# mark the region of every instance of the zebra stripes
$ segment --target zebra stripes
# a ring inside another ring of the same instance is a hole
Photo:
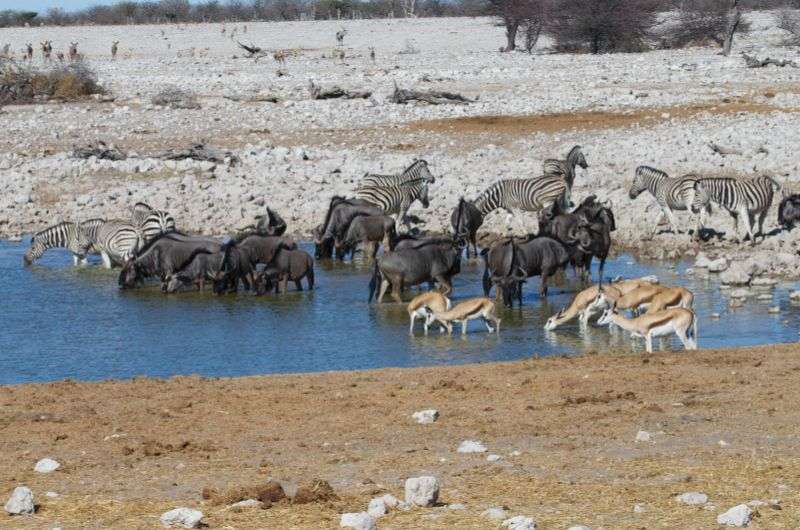
[[[774,198],[774,193],[781,190],[780,184],[771,177],[766,176],[750,177],[701,177],[695,184],[695,198],[691,208],[695,211],[701,207],[703,201],[710,201],[727,210],[734,219],[734,233],[738,236],[738,228],[739,216],[744,220],[746,234],[754,245],[756,235],[763,235],[763,223]],[[753,234],[754,215],[758,215],[758,231]]]
[[[699,237],[700,231],[704,226],[710,210],[709,201],[701,185],[696,186],[700,176],[689,174],[679,177],[671,177],[663,171],[647,166],[640,166],[636,168],[633,182],[629,192],[630,199],[635,200],[640,194],[646,190],[654,197],[661,210],[651,237],[655,234],[665,216],[668,220],[674,233],[679,233],[678,225],[674,215],[674,211],[687,211],[691,209],[693,213],[698,214],[695,237]]]
[[[529,179],[511,179],[501,180],[491,185],[478,196],[474,203],[483,216],[497,209],[504,209],[512,216],[512,209],[517,209],[525,211],[538,211],[558,200],[564,204],[567,199],[569,187],[565,179],[559,175],[546,175],[541,177]]]
[[[579,166],[584,169],[589,168],[580,145],[575,145],[569,152],[565,160],[551,159],[546,159],[543,163],[543,171],[544,175],[560,175],[567,181],[570,192],[574,182],[575,174],[575,168]]]
[[[424,208],[429,207],[428,182],[423,180],[416,180],[400,184],[385,186],[380,185],[362,186],[356,191],[355,198],[363,200],[382,209],[386,215],[396,214],[398,223],[405,223],[407,211],[414,202],[419,200]]]
[[[106,221],[102,219],[91,219],[80,223],[62,222],[47,228],[35,234],[31,239],[31,243],[23,258],[25,264],[29,265],[41,258],[46,251],[52,248],[65,248],[72,252],[74,265],[85,262],[86,254],[94,251],[93,245],[95,241],[97,229]]]
[[[420,180],[429,184],[434,183],[435,179],[429,170],[428,163],[422,159],[418,159],[400,173],[396,175],[391,175],[365,174],[359,184],[359,188],[363,187],[378,186],[391,186],[400,185]]]
[[[172,215],[165,211],[161,210],[155,210],[145,203],[139,202],[134,205],[132,215],[132,224],[141,229],[145,243],[164,233],[172,232],[176,230],[175,220]]]
[[[114,220],[103,223],[97,231],[96,240],[92,246],[100,253],[105,268],[111,268],[114,264],[121,265],[144,246],[144,237],[140,228],[126,221]]]

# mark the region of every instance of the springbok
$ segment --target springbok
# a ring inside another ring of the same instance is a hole
[[[118,47],[119,41],[113,41],[112,44],[111,48],[111,52],[112,60],[116,60],[117,55],[118,51]]]
[[[424,323],[424,334],[428,335],[429,325],[427,319],[427,310],[430,309],[435,312],[443,312],[451,309],[451,301],[438,291],[430,291],[418,295],[408,304],[407,308],[410,320],[409,334],[413,334],[414,325],[417,318],[421,318]]]
[[[589,321],[593,316],[601,314],[609,305],[609,298],[617,299],[641,287],[654,285],[645,279],[630,279],[616,281],[601,288],[609,292],[609,297],[599,299],[600,287],[596,285],[588,288],[578,293],[567,308],[563,308],[556,314],[550,317],[543,328],[548,331],[552,331],[578,316],[581,329],[585,329]]]
[[[631,310],[637,317],[640,305],[650,304],[654,297],[666,288],[662,286],[653,284],[644,284],[620,296],[610,291],[606,292],[605,288],[600,289],[594,305],[601,307],[609,307],[613,305],[617,310]]]
[[[599,325],[607,325],[614,324],[629,332],[634,336],[644,337],[646,342],[646,352],[653,353],[652,341],[653,337],[669,336],[675,332],[686,350],[696,350],[698,336],[696,315],[692,310],[683,308],[673,308],[628,319],[616,313],[613,306],[604,312],[598,321]]]
[[[78,58],[78,42],[70,42],[68,53],[70,63],[71,62],[75,62]]]
[[[33,57],[33,47],[31,43],[27,43],[25,49],[25,56],[26,60],[31,61],[32,61]]]
[[[427,327],[434,322],[440,322],[447,330],[450,335],[453,331],[453,322],[461,322],[461,327],[462,335],[466,334],[468,321],[480,318],[484,321],[489,332],[493,331],[499,334],[499,331],[501,319],[496,316],[495,309],[495,302],[488,298],[482,297],[467,300],[459,303],[451,309],[444,311],[435,311],[426,307],[427,318],[426,323]]]
[[[682,287],[669,287],[664,289],[651,299],[647,309],[646,313],[654,313],[665,309],[677,307],[688,309],[692,309],[693,305],[694,297],[693,293],[687,289]]]
[[[47,40],[40,43],[42,53],[42,57],[43,63],[50,63],[52,59],[51,60],[52,49],[52,45],[51,41]]]

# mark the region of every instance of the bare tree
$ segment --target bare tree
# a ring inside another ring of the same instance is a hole
[[[729,12],[727,16],[727,25],[725,33],[725,37],[723,43],[723,56],[729,56],[731,51],[734,36],[741,22],[741,12],[738,6],[738,0],[731,0],[731,4]]]
[[[548,18],[547,32],[555,39],[557,48],[565,50],[586,50],[592,53],[625,52],[640,51],[648,48],[653,29],[657,22],[658,11],[662,6],[658,0],[555,0],[552,15]]]
[[[746,33],[751,29],[748,22],[742,18],[737,0],[685,0],[674,24],[667,25],[661,34],[667,46],[677,48],[695,45],[705,45],[711,42],[723,48],[723,53],[729,54],[735,33]]]
[[[784,40],[784,44],[792,46],[800,45],[800,11],[784,9],[779,12],[777,16],[777,27],[788,33],[787,37]]]
[[[507,43],[502,50],[508,52],[516,49],[517,34],[522,26],[525,36],[525,48],[530,52],[535,45],[542,28],[545,17],[545,11],[544,0],[488,0],[491,13],[499,18],[501,25],[505,27]]]

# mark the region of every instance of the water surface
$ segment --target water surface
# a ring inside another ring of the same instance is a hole
[[[366,304],[370,268],[362,264],[317,264],[317,290],[259,297],[247,294],[219,297],[206,293],[163,294],[154,286],[123,292],[116,287],[117,272],[94,266],[74,268],[67,252],[51,251],[34,267],[21,266],[26,244],[0,241],[0,290],[3,294],[0,334],[0,384],[55,380],[66,378],[90,380],[183,374],[222,376],[414,366],[509,360],[538,355],[569,354],[613,348],[642,352],[643,341],[632,342],[624,333],[610,334],[606,328],[596,328],[581,336],[576,323],[550,333],[542,329],[547,317],[569,302],[577,286],[572,283],[552,289],[546,302],[538,300],[538,278],[527,283],[523,307],[499,312],[503,319],[500,337],[487,334],[481,322],[471,322],[468,336],[423,335],[408,336],[406,307],[392,304]],[[628,256],[621,256],[606,265],[607,275],[633,277],[655,273],[664,283],[684,285],[695,291],[701,348],[796,341],[800,310],[788,302],[788,284],[762,292],[775,294],[772,301],[749,300],[744,307],[731,312],[715,281],[685,274],[686,264],[638,263]],[[455,278],[455,300],[481,294],[482,263],[466,262],[462,274]],[[768,307],[780,305],[780,314],[768,314]],[[678,347],[677,341],[664,341],[662,348]],[[709,317],[714,312],[722,315],[718,321]]]

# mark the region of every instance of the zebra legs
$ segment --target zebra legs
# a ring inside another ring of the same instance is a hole
[[[112,269],[112,262],[110,257],[107,252],[103,251],[101,254],[102,262],[104,267],[108,269]]]

